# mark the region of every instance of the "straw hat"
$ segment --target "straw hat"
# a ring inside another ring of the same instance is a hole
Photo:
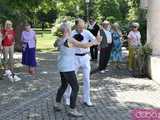
[[[138,27],[138,29],[140,25],[138,24],[140,23],[135,22],[133,24],[132,22],[132,27]]]

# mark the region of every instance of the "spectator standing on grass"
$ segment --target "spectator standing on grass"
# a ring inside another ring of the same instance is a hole
[[[26,23],[25,25],[25,29],[22,33],[21,39],[22,43],[22,64],[27,66],[27,70],[29,74],[34,75],[36,74],[36,35],[35,30],[34,32],[31,28],[31,24],[30,23]]]
[[[3,40],[2,41],[3,52],[4,60],[4,64],[5,72],[4,76],[7,76],[11,82],[16,81],[22,80],[19,77],[15,75],[14,70],[14,59],[13,57],[14,53],[15,37],[16,33],[13,28],[12,26],[12,22],[9,20],[8,19],[5,23],[5,27],[2,31]]]

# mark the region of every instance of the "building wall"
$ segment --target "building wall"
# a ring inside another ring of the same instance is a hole
[[[153,51],[152,55],[150,59],[150,72],[152,79],[158,82],[159,84],[160,82],[160,0],[149,0],[148,3],[148,11],[147,20],[148,18],[147,25],[147,42],[151,44]]]
[[[148,31],[146,32],[148,32],[147,39],[148,42],[152,44],[151,45],[153,49],[153,55],[156,56],[160,56],[160,0],[149,0],[148,13],[147,17],[148,21],[147,26]]]

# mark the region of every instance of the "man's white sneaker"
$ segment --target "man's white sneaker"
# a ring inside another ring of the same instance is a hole
[[[103,70],[101,70],[100,73],[104,74],[106,72]]]
[[[13,76],[15,82],[20,81],[22,79],[16,75]]]
[[[110,70],[106,69],[105,68],[105,72],[108,72]]]
[[[71,109],[71,107],[68,113],[68,115],[75,117],[83,117],[83,113],[82,115],[81,113],[76,110],[78,109]]]

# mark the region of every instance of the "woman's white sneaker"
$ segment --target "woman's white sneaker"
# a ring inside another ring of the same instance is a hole
[[[14,74],[10,74],[9,73],[8,78],[11,82],[16,82],[21,80],[21,78]]]
[[[83,114],[77,111],[77,109],[71,109],[71,107],[68,113],[68,115],[75,117],[83,117]]]
[[[4,72],[3,76],[10,76],[8,75],[12,74],[10,70],[5,70],[5,74]]]
[[[103,70],[101,70],[100,73],[104,74],[106,72]]]
[[[9,81],[14,82],[14,78],[12,74],[11,74],[7,76],[9,80]]]

